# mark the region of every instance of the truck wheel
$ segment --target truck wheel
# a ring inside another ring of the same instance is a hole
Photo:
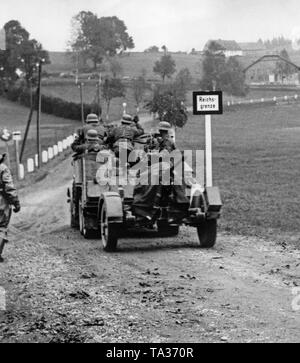
[[[80,232],[85,239],[89,239],[93,237],[94,235],[94,231],[87,228],[86,225],[85,217],[83,211],[81,199],[80,198],[79,205],[79,228]]]
[[[217,235],[217,222],[216,218],[211,220],[206,220],[201,223],[201,225],[197,226],[197,231],[201,248],[211,248],[215,246]]]
[[[166,237],[177,236],[179,233],[179,226],[176,225],[176,226],[169,225],[166,221],[157,221],[157,227],[159,235]]]
[[[112,223],[111,224],[108,220],[106,203],[103,203],[101,211],[101,224],[100,226],[102,243],[103,245],[103,249],[108,252],[111,252],[116,250],[118,241],[120,224]]]

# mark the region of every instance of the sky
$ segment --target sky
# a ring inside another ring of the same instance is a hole
[[[117,16],[124,21],[128,29],[128,33],[133,37],[135,44],[135,51],[142,51],[152,45],[161,46],[165,44],[170,51],[189,51],[193,48],[201,50],[208,39],[235,40],[241,42],[247,42],[256,41],[260,38],[267,39],[282,35],[290,38],[296,34],[300,36],[300,0],[294,0],[0,0],[0,28],[8,21],[14,19],[19,21],[30,32],[31,36],[41,42],[45,49],[52,51],[65,51],[71,36],[71,18],[81,10],[90,10],[99,16]]]

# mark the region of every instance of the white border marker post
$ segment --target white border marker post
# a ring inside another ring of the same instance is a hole
[[[222,92],[218,91],[214,91],[210,92],[193,92],[193,115],[205,115],[205,179],[206,177],[205,184],[206,187],[213,187],[212,164],[212,145],[211,116],[213,114],[223,114],[223,107]]]
[[[205,115],[205,162],[206,170],[205,174],[206,178],[206,186],[209,187],[213,186],[212,169],[212,142],[211,121],[211,115]]]

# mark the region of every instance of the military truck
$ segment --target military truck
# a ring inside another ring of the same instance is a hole
[[[94,237],[101,239],[104,251],[115,251],[117,247],[119,238],[126,236],[126,231],[137,228],[137,217],[134,213],[132,207],[134,196],[134,182],[137,175],[129,169],[123,176],[121,172],[115,173],[115,156],[111,151],[98,152],[100,153],[87,152],[73,161],[73,180],[72,187],[68,191],[68,201],[70,205],[71,227],[79,229],[82,235],[86,238]],[[197,229],[200,246],[204,248],[211,248],[215,245],[217,234],[217,221],[220,217],[222,204],[218,187],[203,187],[193,176],[193,172],[189,165],[184,164],[185,192],[189,202],[189,207],[186,215],[180,220],[170,222],[168,202],[170,195],[170,186],[163,185],[161,189],[161,199],[158,207],[151,222],[154,229],[161,236],[174,236],[178,234],[181,225],[186,225]],[[103,173],[98,173],[105,166],[108,181],[117,175],[115,183],[102,184]],[[144,143],[144,139],[135,141]]]

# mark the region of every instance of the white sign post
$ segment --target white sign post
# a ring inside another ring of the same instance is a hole
[[[212,142],[211,119],[211,114],[223,114],[222,92],[216,91],[211,92],[193,92],[193,111],[194,115],[205,115],[205,181],[206,187],[213,187],[212,164]]]

